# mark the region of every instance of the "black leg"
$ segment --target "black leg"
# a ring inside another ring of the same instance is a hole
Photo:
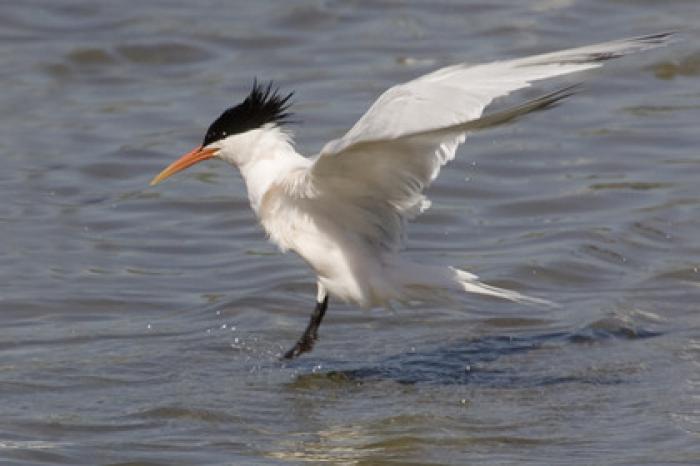
[[[315,342],[318,338],[318,330],[327,308],[328,304],[328,295],[326,295],[322,302],[317,302],[307,327],[295,346],[285,353],[283,357],[285,359],[292,359],[305,352],[308,352],[312,350]]]

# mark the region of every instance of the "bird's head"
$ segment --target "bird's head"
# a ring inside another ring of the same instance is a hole
[[[178,159],[163,170],[150,182],[151,186],[156,185],[172,175],[202,161],[216,157],[237,165],[241,158],[245,156],[240,149],[248,143],[246,136],[252,131],[271,125],[280,125],[288,121],[291,114],[288,110],[293,93],[282,96],[270,81],[267,85],[262,85],[254,81],[252,90],[243,102],[224,111],[209,127],[204,137],[202,144]]]

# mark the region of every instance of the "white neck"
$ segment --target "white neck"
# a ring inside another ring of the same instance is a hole
[[[258,214],[262,198],[273,183],[283,181],[284,177],[295,170],[308,167],[310,163],[308,159],[300,155],[294,150],[290,135],[275,125],[266,125],[265,127],[247,132],[227,139],[222,148],[222,153],[220,157],[237,166],[246,184],[251,207]]]

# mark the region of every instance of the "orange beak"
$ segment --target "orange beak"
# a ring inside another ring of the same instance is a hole
[[[150,185],[153,186],[161,182],[174,174],[202,161],[212,158],[218,150],[213,148],[204,148],[200,146],[181,157],[167,167],[155,177],[151,180]]]

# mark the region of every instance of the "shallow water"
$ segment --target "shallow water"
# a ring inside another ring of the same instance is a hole
[[[699,34],[700,3],[692,0],[670,2],[573,0],[396,2],[392,1],[194,2],[29,1],[0,3],[1,108],[0,235],[0,463],[5,464],[201,465],[206,464],[697,464],[700,460],[700,277]],[[239,175],[221,163],[202,164],[153,189],[146,184],[164,166],[199,142],[204,129],[221,110],[243,97],[254,77],[276,80],[284,90],[295,90],[298,148],[309,155],[350,126],[378,93],[392,84],[457,61],[482,62],[663,30],[681,30],[684,40],[668,48],[629,57],[598,70],[546,83],[506,99],[511,103],[573,82],[586,81],[584,90],[560,106],[472,136],[430,191],[434,207],[410,226],[410,255],[418,261],[444,261],[477,272],[490,282],[559,302],[561,309],[538,309],[472,296],[446,306],[398,306],[395,311],[362,311],[332,302],[315,352],[287,364],[277,358],[301,333],[314,302],[313,276],[296,257],[279,254],[255,225]]]

